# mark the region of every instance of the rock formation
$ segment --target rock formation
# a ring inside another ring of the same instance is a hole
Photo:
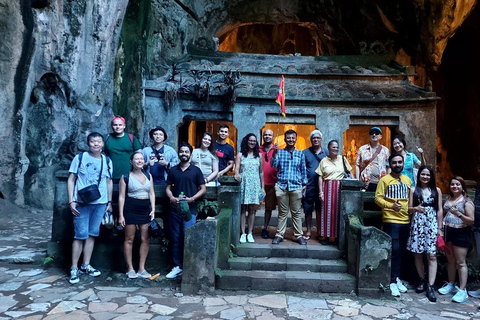
[[[213,50],[220,44],[243,34],[250,42],[242,42],[241,49],[260,44],[252,36],[256,34],[268,34],[267,30],[278,30],[278,42],[283,44],[295,30],[302,30],[297,41],[311,37],[313,51],[321,55],[362,54],[390,54],[417,67],[420,77],[415,81],[423,87],[428,75],[441,67],[443,54],[451,38],[463,23],[475,6],[476,0],[413,0],[375,1],[371,0],[351,1],[312,1],[264,0],[260,1],[228,0],[95,0],[57,0],[0,0],[0,31],[3,36],[3,43],[0,49],[0,116],[3,121],[0,131],[0,141],[4,150],[0,163],[0,191],[18,204],[27,203],[45,207],[52,206],[54,174],[60,168],[67,168],[70,160],[77,150],[85,148],[85,136],[92,131],[108,132],[109,118],[116,112],[126,116],[130,130],[143,138],[142,85],[145,80],[165,75],[173,64],[188,60],[189,50],[194,47]],[[434,92],[443,80],[441,75],[432,77]],[[480,153],[478,146],[474,151]]]

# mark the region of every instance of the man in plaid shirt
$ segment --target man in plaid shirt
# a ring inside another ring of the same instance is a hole
[[[283,241],[286,228],[288,209],[290,209],[292,217],[292,221],[294,230],[294,239],[301,245],[305,245],[306,241],[303,237],[301,214],[301,209],[302,191],[306,188],[307,180],[307,174],[305,161],[305,157],[303,152],[295,148],[295,144],[297,140],[297,133],[293,130],[287,130],[284,135],[284,139],[286,143],[285,149],[278,150],[278,145],[275,143],[275,150],[272,156],[271,163],[272,168],[277,168],[277,182],[275,186],[275,191],[278,204],[278,223],[277,232],[271,244],[278,244]]]

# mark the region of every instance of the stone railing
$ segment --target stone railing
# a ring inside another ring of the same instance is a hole
[[[340,224],[345,224],[345,237],[340,233],[340,239],[344,239],[347,259],[348,272],[356,277],[357,294],[371,296],[383,294],[382,286],[388,286],[390,278],[391,248],[391,238],[385,233],[378,228],[381,224],[381,211],[373,202],[374,193],[358,191],[363,186],[361,182],[354,180],[343,180],[341,194],[341,207],[342,217],[346,218],[341,220]],[[364,225],[367,219],[371,226]],[[342,248],[342,241],[340,241],[340,248]],[[342,225],[340,229],[342,232]]]

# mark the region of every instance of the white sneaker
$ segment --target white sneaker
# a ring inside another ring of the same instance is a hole
[[[466,302],[468,299],[468,297],[467,290],[465,289],[462,290],[457,287],[456,286],[457,292],[452,298],[452,300],[453,302],[462,303]]]
[[[391,295],[395,297],[400,297],[400,293],[398,287],[396,283],[391,283],[390,285]]]
[[[167,280],[168,279],[174,279],[181,275],[182,275],[183,271],[180,267],[176,266],[166,275]]]
[[[247,237],[247,241],[250,243],[254,243],[255,241],[252,234],[248,234]]]
[[[399,292],[404,293],[408,292],[407,291],[407,288],[406,288],[401,280],[397,277],[396,280],[397,287],[399,291]]]
[[[247,242],[246,234],[242,234],[240,238],[239,242],[242,243],[242,244]]]
[[[69,283],[71,284],[75,284],[79,282],[79,272],[78,268],[71,268],[70,273]]]
[[[453,293],[457,290],[456,289],[453,283],[447,282],[449,283],[444,284],[438,291],[440,294],[444,295],[448,294]]]

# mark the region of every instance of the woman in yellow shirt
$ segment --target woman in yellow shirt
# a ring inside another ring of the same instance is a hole
[[[320,242],[324,245],[328,244],[327,239],[328,237],[330,243],[334,243],[338,230],[338,219],[339,197],[340,181],[345,177],[345,167],[349,172],[353,169],[343,155],[338,155],[339,149],[339,144],[337,140],[331,140],[328,144],[329,155],[322,160],[315,172],[319,175],[319,197],[322,202],[322,211],[321,218],[317,216],[317,232],[321,238]]]

